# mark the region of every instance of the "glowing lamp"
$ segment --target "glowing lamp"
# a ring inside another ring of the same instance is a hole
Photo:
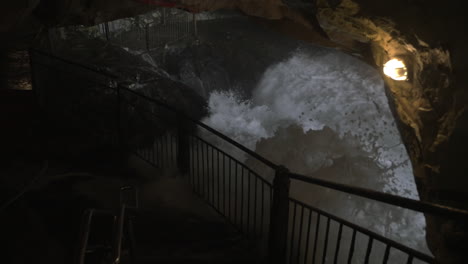
[[[407,80],[408,78],[408,72],[406,67],[403,61],[399,59],[394,58],[385,63],[383,69],[384,74],[391,78],[395,80],[400,80],[398,81]]]

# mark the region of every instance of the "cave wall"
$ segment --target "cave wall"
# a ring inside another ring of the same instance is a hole
[[[466,58],[468,54],[461,48],[466,40],[463,28],[458,27],[467,23],[460,12],[461,6],[445,4],[435,1],[384,1],[378,2],[361,0],[354,4],[350,1],[343,1],[342,6],[335,9],[324,6],[318,10],[318,16],[321,23],[332,38],[344,31],[352,37],[370,45],[375,65],[379,67],[392,57],[401,56],[408,64],[410,79],[403,82],[384,77],[390,100],[393,106],[402,136],[411,158],[420,197],[424,200],[462,208],[466,208],[468,180],[465,174],[467,166],[463,160],[466,156],[467,142],[462,134],[467,131],[466,115],[467,95],[465,70],[466,66],[462,58]],[[466,227],[464,223],[450,223],[427,215],[428,243],[433,253],[445,263],[462,263],[466,246]]]
[[[318,0],[314,1],[296,0],[184,0],[172,1],[102,0],[46,0],[26,1],[5,2],[6,8],[1,9],[1,31],[10,31],[30,17],[34,17],[46,25],[92,24],[145,12],[159,5],[173,5],[196,12],[224,9],[236,9],[259,20],[277,30],[314,43],[334,47],[359,57],[379,69],[392,56],[402,56],[410,71],[410,81],[395,81],[383,76],[391,104],[405,144],[410,155],[420,196],[424,200],[463,208],[467,207],[468,178],[465,174],[468,166],[464,160],[467,156],[468,143],[466,137],[468,130],[468,115],[466,110],[468,99],[467,85],[468,81],[466,60],[468,56],[465,46],[467,40],[466,27],[467,23],[461,1],[411,0],[385,0],[380,1],[364,0]],[[460,263],[468,246],[467,229],[463,223],[451,223],[428,216],[428,242],[434,254],[445,263]]]

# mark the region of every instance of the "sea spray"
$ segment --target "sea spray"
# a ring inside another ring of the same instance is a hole
[[[375,70],[349,56],[335,52],[310,55],[305,52],[296,52],[287,60],[269,67],[265,72],[252,94],[252,98],[244,99],[234,91],[214,91],[209,96],[209,116],[202,121],[279,164],[287,165],[290,170],[342,182],[417,199],[418,197],[408,156],[392,116],[381,78]],[[333,211],[356,221],[361,221],[373,214],[385,214],[384,218],[365,223],[367,227],[421,249],[425,249],[424,234],[425,223],[422,215],[413,213],[406,210],[388,211],[388,208],[339,195],[327,194],[320,191],[311,196],[311,191],[303,186],[295,186],[293,191],[299,197],[332,207]],[[236,152],[232,147],[229,151]]]

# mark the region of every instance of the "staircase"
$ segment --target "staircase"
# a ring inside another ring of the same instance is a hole
[[[81,231],[80,246],[78,254],[78,264],[88,263],[92,264],[97,263],[259,263],[260,259],[253,250],[255,246],[238,232],[233,226],[227,224],[220,218],[207,215],[198,214],[178,208],[164,207],[138,208],[139,199],[138,192],[134,192],[134,199],[129,203],[128,199],[123,199],[123,190],[128,190],[128,186],[121,189],[121,200],[122,204],[119,212],[110,210],[90,209],[84,212]],[[129,208],[127,204],[133,204]]]
[[[135,258],[135,263],[252,263],[253,255],[248,253],[248,244],[242,236],[231,227],[219,222],[210,222],[204,221],[193,216],[181,214],[167,214],[167,210],[162,210],[158,212],[138,212],[130,218],[129,229],[133,231],[132,238],[133,246],[132,250]]]

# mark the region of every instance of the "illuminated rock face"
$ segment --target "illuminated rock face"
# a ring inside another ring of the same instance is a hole
[[[466,207],[468,185],[467,168],[468,145],[466,137],[468,133],[468,114],[466,114],[468,77],[466,44],[468,36],[464,27],[467,23],[462,1],[453,2],[408,0],[354,0],[333,1],[318,0],[312,5],[300,0],[292,1],[270,0],[184,0],[172,1],[187,9],[204,11],[226,8],[239,10],[250,16],[268,19],[262,21],[274,28],[302,39],[323,45],[338,47],[344,51],[361,55],[363,60],[380,69],[393,56],[403,56],[412,63],[408,66],[410,82],[400,82],[384,77],[388,95],[404,141],[412,161],[414,174],[421,199],[462,207]],[[38,17],[51,23],[81,23],[88,24],[138,13],[152,7],[129,0],[101,0],[79,1],[38,0],[34,1],[10,1],[2,10],[2,32],[28,17],[33,10]],[[456,255],[463,256],[466,250],[466,227],[453,224],[441,224],[428,217],[428,240],[432,250],[441,261],[457,263]]]

